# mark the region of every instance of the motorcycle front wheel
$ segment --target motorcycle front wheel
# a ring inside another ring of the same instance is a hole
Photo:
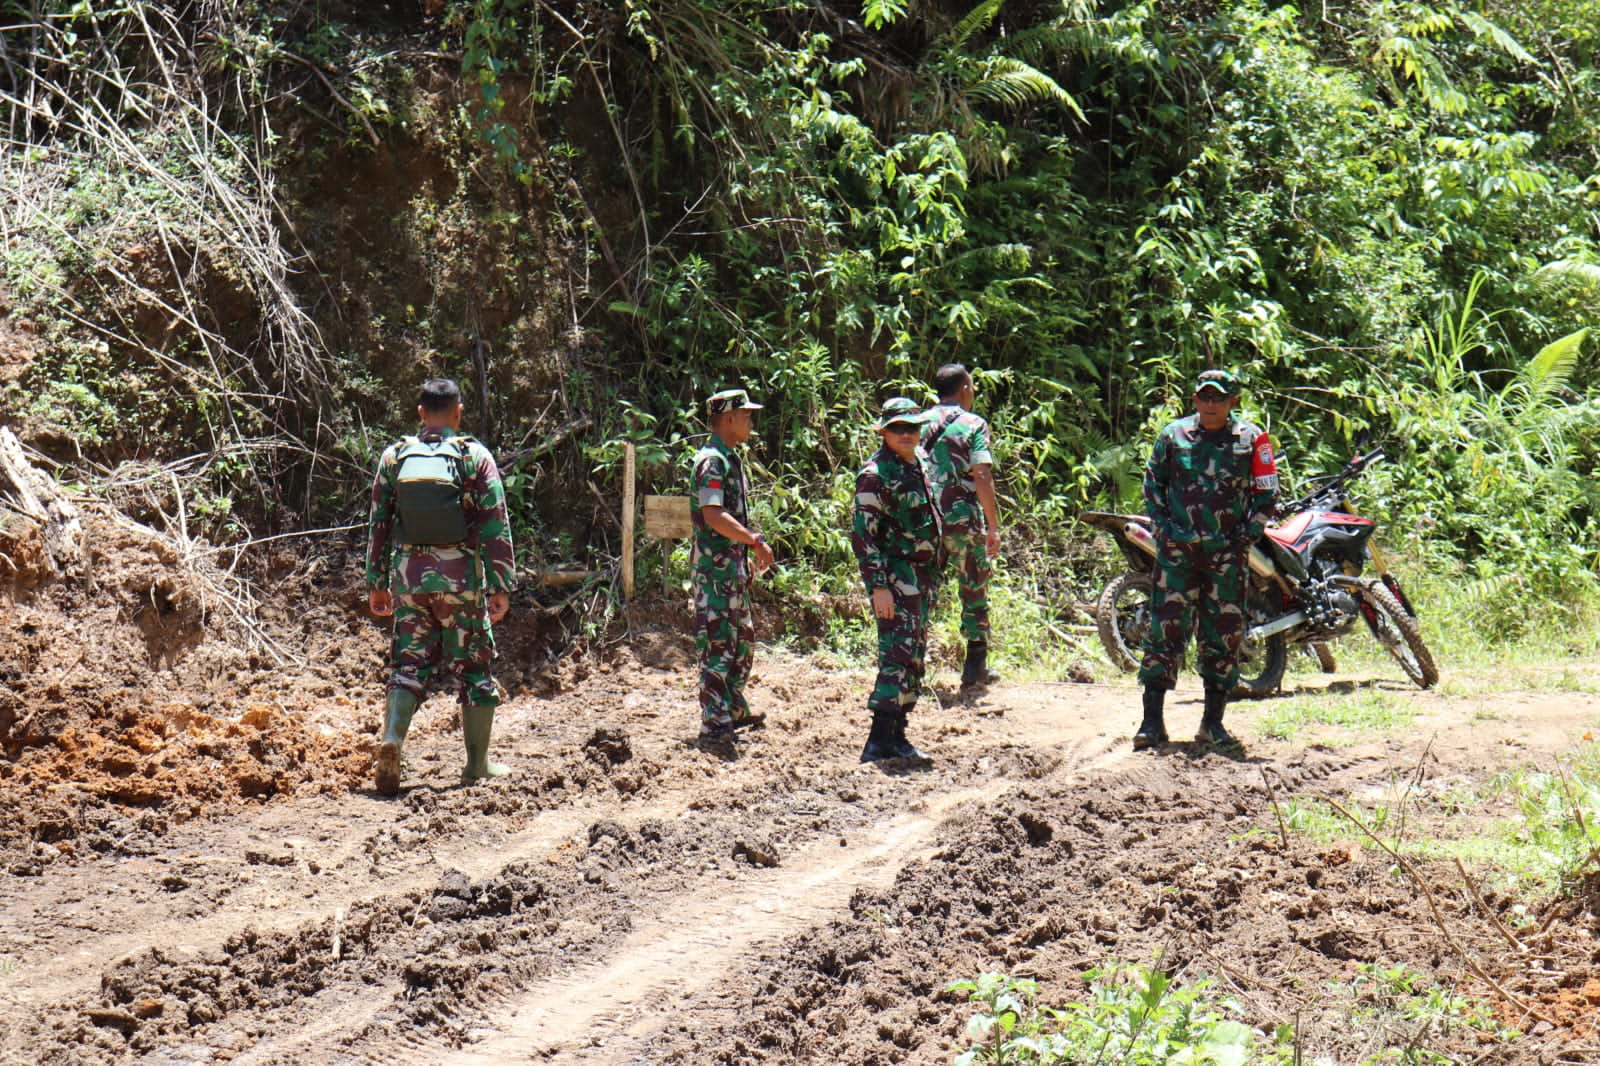
[[[1394,658],[1413,682],[1425,690],[1438,682],[1439,675],[1431,654],[1423,642],[1417,620],[1402,607],[1395,595],[1382,583],[1373,583],[1362,587],[1362,613],[1373,635]]]
[[[1283,633],[1275,633],[1263,639],[1242,641],[1239,650],[1239,679],[1229,695],[1236,698],[1262,698],[1272,695],[1280,686],[1287,667],[1287,644]],[[1252,587],[1247,595],[1246,612],[1246,626],[1254,625],[1272,618],[1277,609],[1271,600]]]
[[[1148,573],[1130,571],[1113,578],[1104,588],[1097,600],[1094,613],[1099,637],[1113,665],[1127,673],[1137,669],[1142,659],[1142,649],[1150,624],[1150,596],[1154,581]]]

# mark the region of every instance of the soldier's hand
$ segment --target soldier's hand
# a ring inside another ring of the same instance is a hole
[[[1000,546],[1000,531],[996,528],[991,527],[987,530],[986,537],[986,548],[988,556],[992,559],[998,557]]]
[[[392,615],[394,607],[392,592],[387,589],[371,589],[369,593],[369,610],[378,617],[386,617]]]
[[[757,573],[763,573],[774,565],[775,557],[773,551],[766,541],[758,536],[753,546],[755,557],[755,568]]]
[[[489,618],[492,623],[497,623],[505,617],[509,610],[509,593],[502,591],[490,593],[488,601]]]
[[[886,588],[879,588],[872,591],[872,605],[874,613],[877,618],[888,620],[894,618],[894,604],[892,592]]]

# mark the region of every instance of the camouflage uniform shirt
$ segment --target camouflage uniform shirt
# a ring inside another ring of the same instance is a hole
[[[984,418],[955,404],[942,404],[932,409],[939,415],[925,426],[922,443],[929,457],[929,483],[940,512],[944,534],[980,533],[986,530],[986,519],[977,496],[971,471],[974,466],[992,464],[989,425]]]
[[[462,497],[469,538],[459,546],[393,544],[397,455],[402,445],[399,441],[384,451],[372,484],[366,581],[370,589],[390,589],[395,595],[458,594],[509,592],[514,584],[514,556],[503,485],[493,457],[481,443],[448,429],[430,428],[418,435],[424,442],[457,437],[466,444]],[[482,563],[481,585],[478,561]]]
[[[714,530],[705,519],[703,509],[708,506],[718,506],[743,524],[748,525],[748,487],[742,461],[734,450],[713,434],[708,444],[700,449],[693,458],[691,512],[694,534],[694,572],[696,576],[724,582],[747,574],[746,547]]]
[[[1254,543],[1265,529],[1277,489],[1276,473],[1253,474],[1253,462],[1269,470],[1273,467],[1270,438],[1252,423],[1232,415],[1227,425],[1212,432],[1201,427],[1197,413],[1170,423],[1158,436],[1144,475],[1143,494],[1159,542],[1209,554]],[[1265,456],[1256,456],[1261,448],[1266,448]]]
[[[940,519],[930,491],[925,453],[918,447],[916,462],[906,463],[884,446],[858,472],[853,520],[853,547],[867,591],[891,587],[906,580],[904,569],[896,561],[931,565],[937,558],[941,535]],[[913,583],[910,593],[918,591]]]

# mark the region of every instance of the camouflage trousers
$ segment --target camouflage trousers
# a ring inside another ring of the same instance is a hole
[[[462,706],[495,708],[502,699],[502,691],[490,674],[495,647],[485,599],[479,592],[395,594],[389,689],[404,688],[422,697],[430,681],[443,674],[458,677],[460,685],[459,699]]]
[[[959,601],[961,605],[960,634],[964,640],[987,642],[989,630],[988,584],[992,574],[992,565],[988,554],[986,533],[982,530],[974,532],[948,533],[942,538],[947,567],[953,569],[957,581]]]
[[[1156,563],[1151,601],[1151,624],[1138,677],[1142,685],[1173,689],[1189,634],[1198,627],[1199,672],[1207,687],[1231,689],[1239,676],[1238,653],[1244,631],[1244,605],[1247,570],[1243,554],[1234,548],[1215,553],[1178,551],[1161,551]]]
[[[750,674],[753,660],[754,628],[747,583],[741,575],[728,579],[696,574],[694,579],[696,618],[696,647],[699,654],[699,699],[703,728],[722,728],[750,714],[743,690]]]
[[[890,563],[890,589],[893,595],[894,613],[890,619],[877,618],[878,672],[868,703],[869,710],[905,714],[913,708],[920,694],[925,674],[929,619],[935,604],[938,568],[931,562],[920,563],[894,558]]]

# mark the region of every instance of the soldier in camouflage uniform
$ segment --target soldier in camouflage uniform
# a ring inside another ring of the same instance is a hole
[[[691,510],[694,532],[693,580],[696,610],[696,642],[700,658],[701,743],[720,748],[730,745],[736,729],[764,724],[764,716],[751,713],[743,691],[752,667],[754,630],[750,607],[750,587],[756,572],[766,571],[774,562],[773,552],[761,534],[748,523],[748,484],[738,449],[752,434],[752,412],[761,409],[742,388],[718,392],[707,400],[711,440],[693,459]],[[749,553],[755,554],[753,569]]]
[[[943,536],[943,555],[957,577],[961,612],[960,631],[967,644],[961,682],[963,689],[997,680],[987,666],[989,623],[988,585],[1000,540],[997,505],[988,421],[972,412],[975,391],[971,375],[962,364],[948,364],[937,369],[933,383],[940,402],[928,412],[922,433],[922,446],[929,458],[930,483],[940,514]]]
[[[445,674],[457,677],[467,759],[462,783],[503,775],[508,768],[487,760],[494,713],[503,693],[490,673],[494,649],[492,626],[507,614],[513,577],[513,549],[502,482],[493,457],[481,443],[459,434],[462,409],[459,387],[451,380],[439,378],[424,383],[418,401],[419,442],[456,441],[460,465],[460,500],[468,535],[457,544],[407,544],[403,512],[397,508],[396,489],[403,441],[389,447],[380,458],[372,488],[366,577],[371,611],[379,617],[393,615],[392,672],[388,684],[383,733],[377,753],[375,784],[379,792],[392,795],[399,791],[401,746],[430,680]]]
[[[1243,635],[1248,550],[1265,530],[1277,493],[1277,472],[1270,438],[1255,425],[1234,415],[1240,384],[1229,370],[1207,370],[1197,378],[1194,397],[1197,413],[1173,422],[1160,433],[1147,466],[1143,489],[1158,548],[1151,604],[1152,622],[1138,679],[1144,686],[1144,717],[1134,739],[1135,751],[1167,742],[1162,701],[1173,686],[1185,644],[1198,616],[1199,661],[1206,699],[1197,741],[1215,746],[1237,746],[1222,724],[1227,695],[1238,678],[1238,649]]]
[[[877,428],[884,443],[858,473],[853,518],[853,547],[877,622],[878,636],[878,674],[868,702],[873,721],[860,760],[867,763],[890,758],[924,760],[928,758],[906,739],[907,717],[917,701],[924,676],[928,622],[935,598],[941,537],[939,517],[928,482],[926,456],[918,442],[927,416],[909,398],[895,397],[885,402]]]

